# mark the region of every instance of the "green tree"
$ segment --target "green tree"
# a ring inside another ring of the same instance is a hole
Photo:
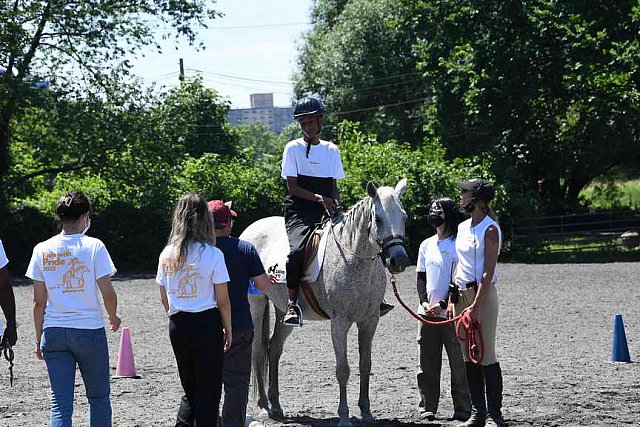
[[[418,67],[424,72],[425,82],[433,89],[434,101],[427,111],[428,134],[438,139],[455,155],[483,154],[493,160],[495,173],[518,198],[513,197],[512,211],[562,212],[578,209],[578,193],[593,179],[617,165],[638,164],[640,141],[636,124],[640,118],[640,46],[637,35],[640,28],[640,9],[635,1],[605,2],[510,1],[492,2],[451,0],[415,2],[413,15],[419,20],[421,37],[416,49],[422,60]]]
[[[205,88],[200,77],[184,79],[181,84],[162,95],[159,103],[152,113],[157,123],[154,130],[156,137],[165,140],[165,145],[173,144],[182,146],[191,157],[199,157],[205,153],[215,153],[227,156],[235,154],[237,142],[236,136],[227,120],[229,105],[214,89]]]
[[[51,0],[39,1],[0,1],[0,66],[5,70],[0,75],[0,187],[4,188],[10,163],[9,152],[14,116],[23,108],[34,92],[30,80],[47,78],[56,86],[64,88],[84,86],[84,93],[101,93],[103,99],[110,99],[121,90],[121,81],[127,76],[130,67],[126,55],[136,55],[142,46],[154,46],[159,49],[158,36],[165,38],[184,37],[191,43],[197,43],[195,28],[206,27],[206,21],[215,17],[217,13],[203,0],[151,0],[129,1],[98,0],[86,1]]]
[[[138,91],[122,92],[114,102],[106,102],[96,97],[70,99],[66,94],[53,91],[43,92],[39,103],[22,109],[16,117],[13,135],[12,155],[16,161],[8,176],[6,189],[13,201],[28,200],[31,205],[42,206],[40,199],[48,200],[46,193],[52,190],[64,191],[68,182],[91,182],[95,178],[103,181],[112,188],[111,199],[125,201],[133,206],[163,212],[170,209],[170,202],[175,198],[176,176],[180,174],[186,160],[207,151],[227,156],[235,150],[235,135],[226,121],[226,104],[214,91],[204,88],[199,79],[187,79],[178,87],[159,94]]]
[[[403,0],[355,0],[350,2],[337,0],[320,0],[315,2],[312,14],[313,27],[307,35],[300,50],[299,67],[295,89],[298,95],[308,92],[317,93],[326,101],[328,113],[327,122],[338,123],[344,120],[360,122],[367,131],[377,134],[382,140],[393,139],[418,142],[422,140],[423,109],[428,100],[428,93],[420,74],[416,68],[417,58],[411,50],[417,40],[409,9]]]
[[[272,132],[266,124],[258,122],[250,124],[241,124],[234,126],[234,131],[237,135],[238,141],[237,149],[240,151],[250,153],[254,161],[260,163],[275,156],[279,157],[283,150],[283,144],[278,136]]]

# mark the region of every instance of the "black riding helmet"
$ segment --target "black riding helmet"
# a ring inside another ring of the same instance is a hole
[[[324,107],[321,101],[314,97],[308,96],[309,97],[302,98],[297,101],[294,107],[293,114],[294,119],[304,116],[309,115],[320,115],[324,114]]]

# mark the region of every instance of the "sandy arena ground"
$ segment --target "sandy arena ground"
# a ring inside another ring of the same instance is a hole
[[[640,425],[640,316],[636,313],[640,296],[640,263],[617,263],[611,264],[544,265],[501,264],[499,329],[497,347],[504,374],[504,414],[510,426],[605,426]],[[120,302],[119,313],[131,331],[137,369],[142,379],[120,379],[112,381],[112,401],[115,426],[172,426],[181,392],[175,361],[168,338],[166,317],[162,313],[153,279],[149,278],[120,278],[115,283]],[[311,322],[294,331],[286,344],[281,366],[281,401],[287,418],[281,422],[267,421],[267,426],[331,426],[337,423],[338,388],[334,376],[334,361],[328,322]],[[418,400],[416,388],[417,354],[416,336],[419,325],[398,306],[381,321],[374,342],[373,374],[371,384],[372,410],[379,426],[411,426],[421,424],[415,410]],[[48,426],[49,394],[46,368],[33,354],[34,337],[31,313],[31,287],[25,282],[16,282],[20,340],[15,348],[15,386],[10,388],[6,361],[0,359],[0,426]],[[623,313],[632,364],[610,363],[614,313]],[[349,403],[354,421],[359,417],[358,398],[357,345],[355,327],[350,332],[350,361],[352,373],[349,385]],[[458,423],[445,420],[452,412],[447,361],[443,365],[442,395],[438,419],[430,425],[453,426]],[[415,274],[411,269],[398,276],[400,293],[411,306],[416,305]],[[88,426],[88,408],[81,379],[78,375],[74,425]],[[111,365],[115,371],[120,333],[109,333]],[[389,287],[386,300],[395,300]],[[248,413],[257,413],[252,402]]]

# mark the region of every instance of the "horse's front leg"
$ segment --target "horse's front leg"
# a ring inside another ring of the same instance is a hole
[[[292,327],[283,325],[282,321],[285,314],[276,308],[276,315],[274,331],[269,344],[269,383],[268,396],[271,407],[271,417],[276,419],[285,417],[279,401],[279,361],[283,352],[284,343],[289,335],[292,331]]]
[[[347,400],[347,392],[346,388],[350,373],[347,356],[347,335],[352,322],[342,318],[335,317],[331,319],[331,330],[332,338],[336,360],[336,375],[339,385],[339,404],[338,408],[339,422],[339,427],[350,427],[353,425],[349,418],[349,410]]]
[[[372,345],[373,337],[377,327],[378,319],[377,317],[373,320],[358,323],[359,364],[360,380],[360,394],[358,404],[361,411],[362,420],[365,424],[374,422],[374,418],[371,413],[370,408],[369,387],[370,381]]]

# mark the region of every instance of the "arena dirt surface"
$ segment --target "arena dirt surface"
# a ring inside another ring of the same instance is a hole
[[[637,309],[640,298],[640,263],[541,265],[502,264],[499,288],[501,306],[497,348],[504,375],[504,414],[510,426],[607,426],[640,425],[640,319]],[[123,277],[114,281],[121,302],[119,311],[131,332],[137,369],[142,379],[120,379],[112,381],[112,400],[115,426],[172,426],[181,392],[175,361],[169,343],[166,317],[162,312],[153,278],[149,277]],[[373,344],[372,409],[377,426],[457,425],[445,419],[452,413],[447,362],[443,364],[442,399],[437,421],[421,423],[415,409],[418,401],[416,388],[417,354],[416,337],[418,326],[398,305],[395,310],[381,320]],[[293,332],[286,344],[281,366],[281,402],[287,418],[280,421],[266,421],[267,426],[331,426],[337,424],[338,387],[334,377],[334,359],[327,322],[311,322]],[[10,388],[6,361],[0,360],[0,426],[43,426],[48,424],[49,396],[46,368],[33,354],[34,335],[31,317],[31,287],[24,282],[16,282],[20,340],[15,349],[15,386]],[[614,313],[623,313],[632,364],[610,363]],[[357,425],[358,373],[356,332],[350,331],[350,362],[352,372],[348,390],[351,415]],[[88,408],[81,379],[77,376],[74,426],[88,426]],[[413,268],[398,276],[400,293],[412,306],[417,303]],[[120,333],[109,333],[111,365],[115,371]],[[391,303],[394,299],[389,287],[386,299]],[[250,413],[257,413],[252,403]]]

